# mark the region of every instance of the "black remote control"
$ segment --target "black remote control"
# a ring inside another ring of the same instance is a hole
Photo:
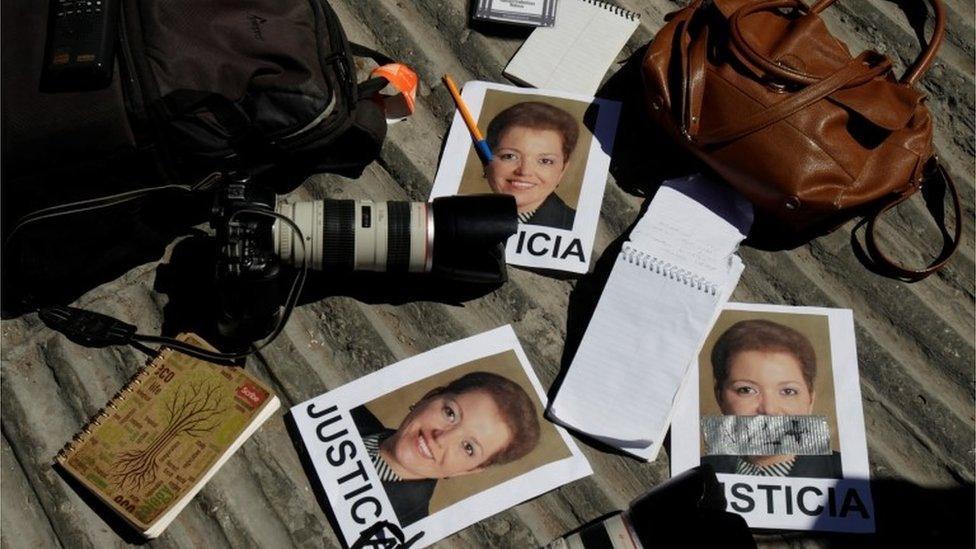
[[[106,87],[111,83],[114,63],[114,54],[117,32],[119,0],[50,0],[45,58],[41,78],[40,89],[44,92],[68,92],[96,90]]]

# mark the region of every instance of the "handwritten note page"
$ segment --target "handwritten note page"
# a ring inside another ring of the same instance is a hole
[[[539,88],[547,88],[592,95],[596,92],[609,67],[640,23],[637,15],[621,8],[603,3],[586,0],[562,0],[559,5],[557,21],[553,27],[535,29],[505,69],[505,75],[519,82]]]
[[[728,272],[730,262],[751,221],[751,206],[740,198],[729,200],[716,199],[714,195],[727,196],[730,191],[698,174],[684,179],[670,181],[658,190],[645,214],[635,226],[630,235],[630,245],[636,248],[649,251],[660,260],[678,265],[710,280],[723,281]],[[700,196],[703,190],[709,193],[705,196]]]
[[[722,213],[743,213],[746,218],[724,219],[691,196],[704,189],[710,195],[717,195],[720,202],[745,200],[703,178],[695,177],[672,182],[660,189],[618,257],[573,362],[548,412],[555,421],[647,460],[656,457],[671,418],[675,398],[686,379],[689,366],[743,271],[741,260],[733,253],[744,235],[739,228],[751,224],[751,210],[740,203]]]

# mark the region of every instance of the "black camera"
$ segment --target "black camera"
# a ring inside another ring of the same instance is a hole
[[[217,234],[216,276],[221,312],[218,326],[223,335],[233,339],[255,341],[271,333],[289,297],[282,297],[281,273],[290,267],[336,273],[360,271],[388,272],[393,276],[417,273],[466,283],[501,284],[507,279],[504,255],[505,241],[517,231],[516,205],[513,196],[496,194],[442,197],[429,202],[376,202],[365,200],[323,200],[277,204],[277,195],[269,188],[253,182],[245,173],[230,173],[217,193],[211,223]]]

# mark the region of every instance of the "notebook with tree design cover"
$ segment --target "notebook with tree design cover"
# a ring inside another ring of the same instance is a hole
[[[219,468],[280,405],[278,398],[243,369],[217,365],[165,348],[125,386],[56,457],[56,463],[148,539],[157,537]],[[212,348],[194,334],[182,334],[178,339],[201,347]]]

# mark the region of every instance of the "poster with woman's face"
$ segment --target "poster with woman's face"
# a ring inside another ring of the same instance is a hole
[[[458,194],[500,193],[514,196],[519,219],[519,230],[507,243],[507,259],[510,264],[583,273],[588,270],[619,114],[619,104],[611,101],[553,91],[528,89],[484,82],[470,82],[465,85],[462,96],[492,152],[492,160],[485,165],[473,149],[471,136],[460,115],[455,116],[430,198]]]
[[[545,398],[510,325],[406,359],[292,408],[291,414],[306,449],[308,463],[320,481],[342,537],[349,546],[364,540],[395,539],[402,545],[422,547],[489,516],[590,473],[589,465],[565,431],[544,419]]]
[[[853,319],[850,310],[760,305],[729,304],[718,318],[701,351],[694,376],[681,395],[672,426],[673,474],[701,463],[710,465],[724,483],[729,509],[743,515],[751,527],[828,530],[857,532],[874,531],[873,506],[868,487],[868,464],[855,349]]]

